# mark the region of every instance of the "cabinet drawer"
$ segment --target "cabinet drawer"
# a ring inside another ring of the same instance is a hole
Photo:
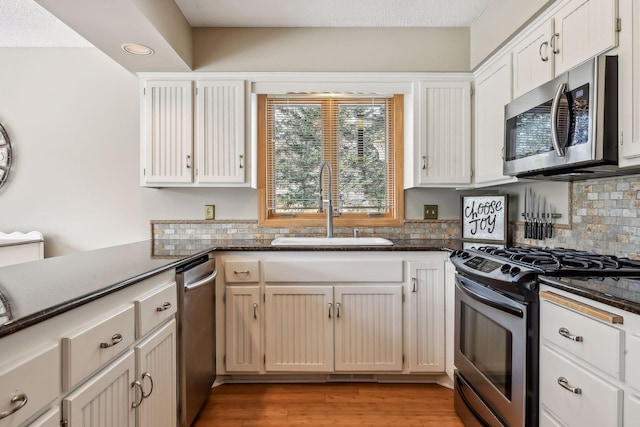
[[[582,369],[549,348],[543,345],[540,352],[540,403],[546,407],[568,425],[584,427],[620,426],[622,421],[622,405],[623,395],[622,390],[593,374]],[[565,389],[559,383],[559,378],[566,378],[568,386],[581,388],[580,395]]]
[[[225,282],[228,283],[240,283],[238,282],[253,283],[258,282],[260,278],[259,265],[259,260],[245,260],[241,261],[225,261]]]
[[[403,260],[384,260],[380,259],[374,260],[345,259],[337,260],[307,260],[285,261],[266,261],[264,267],[265,282],[280,282],[284,283],[291,282],[338,282],[342,283],[351,282],[391,283],[403,281]]]
[[[541,337],[556,345],[617,379],[621,379],[621,366],[623,354],[623,346],[622,331],[613,327],[545,300],[541,300],[541,311],[540,315]],[[561,329],[567,334],[582,338],[582,341],[574,341],[560,334]]]
[[[105,316],[97,318],[92,322],[62,338],[62,385],[64,391],[68,391],[91,373],[108,362],[130,346],[134,341],[134,304],[127,304],[119,309],[111,312]]]
[[[54,344],[22,360],[18,360],[13,364],[0,368],[0,412],[15,410],[12,414],[5,418],[0,420],[0,427],[17,426],[40,410],[55,399],[60,391],[60,349],[58,344]],[[20,407],[25,400],[24,406]],[[11,403],[12,398],[16,400]]]
[[[134,301],[136,313],[136,339],[140,338],[167,319],[171,317],[176,313],[177,307],[177,297],[176,282],[170,282],[158,289],[155,289],[141,296]]]

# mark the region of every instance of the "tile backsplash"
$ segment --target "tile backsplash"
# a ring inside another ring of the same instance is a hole
[[[638,209],[640,205],[640,175],[574,182],[570,187],[571,207],[571,226],[555,227],[553,237],[542,241],[528,239],[524,239],[522,222],[512,225],[513,243],[541,246],[574,248],[636,259],[640,259],[640,217]]]

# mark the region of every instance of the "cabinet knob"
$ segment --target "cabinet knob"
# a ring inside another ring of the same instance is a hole
[[[153,378],[149,372],[145,372],[142,376],[141,389],[142,395],[142,399],[147,398],[152,394],[154,386]],[[143,388],[142,387],[142,382],[147,378],[148,378],[150,383],[150,388],[148,392],[149,393],[145,393]]]
[[[27,404],[28,398],[25,393],[20,393],[15,395],[10,399],[11,409],[6,411],[0,412],[0,420],[6,418],[19,410]]]
[[[113,335],[111,339],[111,343],[108,343],[104,342],[100,343],[100,348],[104,349],[107,348],[111,347],[121,342],[123,338],[122,334],[117,333]]]
[[[131,383],[131,388],[138,388],[140,391],[140,396],[138,401],[136,402],[137,401],[132,402],[132,408],[136,408],[140,406],[142,403],[144,396],[143,386],[142,385],[140,381],[137,380]]]
[[[166,302],[161,306],[156,308],[156,311],[161,312],[169,309],[170,307],[171,309],[171,304],[170,302]]]
[[[560,386],[569,391],[575,394],[583,394],[581,389],[582,388],[570,386],[568,380],[564,377],[559,377],[557,381]]]
[[[573,341],[578,342],[582,342],[584,337],[580,336],[572,335],[568,329],[563,327],[559,329],[558,333],[562,336]]]

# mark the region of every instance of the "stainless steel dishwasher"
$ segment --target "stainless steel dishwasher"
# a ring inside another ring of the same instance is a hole
[[[187,427],[191,425],[207,398],[216,376],[215,367],[215,325],[214,284],[217,273],[214,259],[205,255],[175,269],[178,289],[178,426]]]

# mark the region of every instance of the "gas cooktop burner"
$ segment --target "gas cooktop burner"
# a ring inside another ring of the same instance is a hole
[[[603,255],[588,251],[582,251],[571,249],[558,248],[514,247],[504,249],[485,246],[477,249],[481,252],[511,261],[519,262],[528,266],[539,268],[544,271],[544,275],[562,277],[640,277],[640,261],[611,255]]]

